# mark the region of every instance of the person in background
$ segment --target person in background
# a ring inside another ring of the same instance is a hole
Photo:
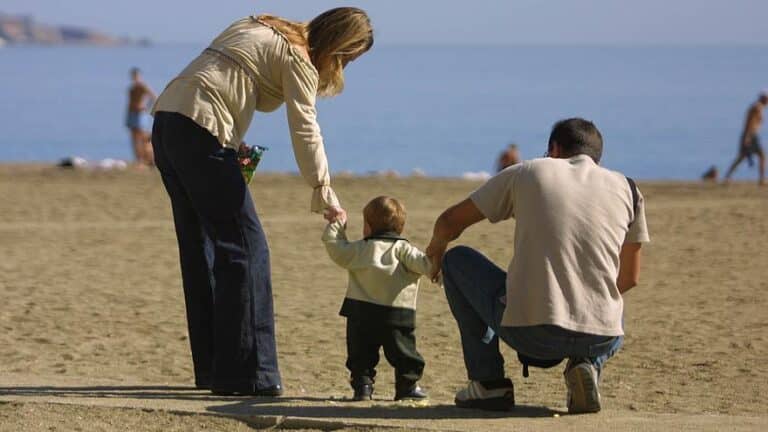
[[[556,123],[550,135],[547,157],[527,161],[503,170],[461,202],[447,209],[435,222],[433,237],[426,251],[433,264],[433,281],[442,272],[446,297],[459,328],[469,384],[456,394],[455,402],[458,407],[503,410],[514,408],[514,389],[511,380],[505,377],[504,359],[499,352],[499,339],[516,350],[526,369],[528,364],[551,368],[567,358],[564,374],[568,394],[566,399],[569,413],[598,412],[601,408],[599,381],[606,361],[618,351],[623,341],[623,296],[639,281],[641,244],[649,241],[643,198],[632,181],[621,174],[599,166],[603,148],[602,136],[594,124],[583,119],[573,118]],[[514,255],[506,273],[478,251],[465,246],[457,246],[446,252],[448,243],[458,238],[465,229],[485,219],[496,224],[514,217]]]
[[[719,177],[719,171],[717,167],[713,165],[706,171],[701,175],[701,180],[707,182],[717,182],[717,181]]]
[[[498,172],[510,166],[517,164],[521,162],[518,146],[515,144],[511,144],[498,156],[496,171]]]
[[[126,118],[126,126],[129,130],[135,160],[138,166],[152,166],[154,163],[153,151],[150,138],[150,121],[147,111],[147,107],[152,105],[157,96],[148,85],[142,79],[140,70],[137,68],[132,68],[130,72],[131,82],[128,93],[128,102]]]
[[[308,22],[298,22],[271,15],[250,16],[237,20],[226,29],[166,87],[153,108],[155,117],[152,139],[156,163],[170,198],[178,242],[196,386],[219,395],[259,396],[279,396],[283,392],[277,357],[269,250],[266,238],[239,165],[238,151],[255,112],[272,112],[285,104],[294,155],[301,173],[312,192],[309,210],[333,221],[344,212],[331,185],[323,139],[317,120],[316,97],[338,95],[344,87],[344,68],[371,48],[374,41],[370,19],[362,9],[342,7],[326,11]]]
[[[761,92],[757,101],[750,106],[747,112],[745,123],[740,139],[738,154],[725,176],[724,182],[729,183],[735,170],[745,158],[751,167],[753,163],[752,158],[756,154],[758,158],[758,185],[765,185],[765,154],[760,142],[758,133],[762,125],[763,119],[763,111],[768,105],[768,90]]]

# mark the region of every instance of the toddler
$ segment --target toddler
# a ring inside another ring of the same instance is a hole
[[[415,345],[415,312],[420,275],[429,275],[431,266],[427,256],[401,236],[405,222],[406,214],[403,205],[394,198],[381,196],[369,202],[363,210],[364,221],[363,240],[349,241],[346,236],[346,213],[326,227],[322,239],[329,255],[334,262],[348,271],[348,287],[340,313],[347,318],[347,366],[351,375],[351,385],[354,391],[354,401],[370,400],[373,394],[377,363],[379,359],[379,350],[382,346],[385,356],[395,370],[395,400],[420,400],[428,396],[417,384],[425,364]]]

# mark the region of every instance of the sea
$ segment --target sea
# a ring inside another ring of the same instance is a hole
[[[406,176],[414,173],[453,178],[471,173],[492,173],[498,153],[510,143],[517,143],[524,160],[543,156],[551,127],[557,120],[577,116],[595,121],[605,140],[603,165],[641,180],[695,180],[712,165],[724,172],[735,156],[746,110],[768,84],[768,46],[379,46],[347,67],[345,91],[339,96],[318,101],[318,114],[332,171],[366,175],[390,170]],[[124,122],[130,67],[140,67],[148,84],[158,92],[204,48],[204,44],[158,45],[144,47],[8,46],[0,48],[0,162],[56,163],[59,159],[76,156],[89,160],[132,159],[129,138]],[[297,172],[283,108],[273,113],[256,113],[245,141],[269,148],[258,170],[276,172]],[[736,178],[756,178],[756,168],[743,164]]]

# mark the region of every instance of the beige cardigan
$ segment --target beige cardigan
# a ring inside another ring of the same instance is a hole
[[[382,306],[415,310],[420,277],[430,274],[431,264],[429,259],[424,253],[404,239],[376,239],[348,241],[345,232],[345,228],[339,221],[328,225],[323,233],[322,240],[331,259],[338,265],[347,270],[349,277],[346,298]]]
[[[317,122],[315,105],[318,83],[318,74],[311,62],[295,49],[283,35],[251,16],[235,22],[215,39],[205,51],[188,65],[176,78],[169,83],[154,105],[152,113],[160,111],[176,112],[187,116],[216,137],[223,146],[237,149],[242,141],[255,111],[266,112],[274,111],[285,102],[294,153],[301,175],[314,189],[310,209],[317,213],[328,207],[339,205],[337,197],[331,188],[329,170],[320,129]]]

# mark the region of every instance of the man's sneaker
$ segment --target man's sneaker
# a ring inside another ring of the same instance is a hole
[[[419,385],[415,385],[410,388],[400,388],[396,389],[395,401],[406,400],[423,400],[428,398],[427,394]]]
[[[590,413],[595,413],[601,411],[601,400],[599,392],[598,379],[598,374],[596,369],[587,359],[569,359],[564,374],[567,390],[567,405],[569,414]]]
[[[373,384],[367,383],[362,383],[358,384],[353,384],[353,391],[354,389],[353,400],[356,401],[367,401],[372,399],[372,395],[374,390]]]
[[[514,387],[510,379],[504,379],[489,381],[470,381],[467,387],[456,393],[455,400],[456,406],[462,408],[471,408],[496,411],[505,411],[512,410],[515,404],[514,399]]]

